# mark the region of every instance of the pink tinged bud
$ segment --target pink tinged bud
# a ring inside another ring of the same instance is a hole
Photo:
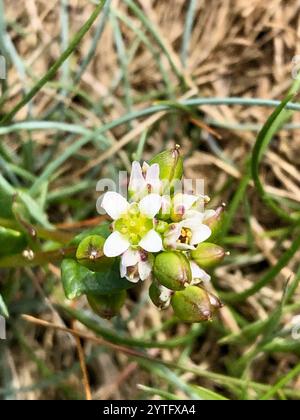
[[[193,285],[188,285],[184,290],[175,292],[171,299],[171,304],[173,308],[175,315],[182,321],[191,323],[202,322],[211,320],[213,315],[216,310],[221,308],[222,304],[217,297],[209,293],[204,289],[200,287]]]
[[[222,204],[222,206],[219,206],[216,210],[213,216],[209,217],[204,220],[203,223],[210,227],[212,234],[210,240],[212,241],[216,241],[219,239],[218,237],[221,231],[222,225],[222,224],[224,217],[225,204]]]
[[[211,304],[207,292],[203,289],[199,287],[195,286],[187,286],[184,290],[176,292],[172,297],[171,302],[175,315],[182,321],[191,323],[202,322],[207,321],[212,319],[213,312]]]
[[[171,212],[171,218],[173,222],[178,222],[182,220],[184,215],[186,211],[185,207],[183,205],[179,205],[179,206],[173,208]]]
[[[203,242],[198,245],[196,249],[191,251],[191,256],[198,265],[203,268],[208,268],[212,267],[221,262],[224,258],[226,254],[224,249],[217,245],[207,242]]]
[[[209,292],[207,292],[211,306],[212,306],[214,311],[221,309],[224,305],[220,300],[218,297],[213,294]]]

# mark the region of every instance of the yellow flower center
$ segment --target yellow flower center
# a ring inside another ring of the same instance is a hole
[[[124,236],[128,239],[132,246],[136,246],[140,241],[153,227],[153,220],[148,218],[148,217],[140,212],[138,205],[135,203],[130,206],[128,211],[117,220],[115,221],[114,225],[114,229],[120,232]]]
[[[190,244],[191,239],[192,235],[192,231],[188,228],[182,228],[181,231],[180,236],[177,241],[177,243],[183,243],[188,245],[189,244]]]

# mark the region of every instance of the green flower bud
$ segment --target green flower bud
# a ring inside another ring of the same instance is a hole
[[[213,313],[213,309],[207,292],[203,289],[199,287],[195,286],[187,286],[184,290],[175,292],[171,299],[171,304],[173,308],[175,315],[182,321],[192,323],[201,322],[211,320]]]
[[[218,297],[213,294],[209,292],[207,292],[209,299],[211,305],[214,312],[215,311],[220,309],[224,306],[223,304]]]
[[[156,227],[155,225],[155,229],[158,233],[162,234],[166,232],[169,226],[170,225],[166,222],[161,220],[157,220]]]
[[[159,283],[169,289],[174,290],[180,290],[184,289],[186,283],[190,283],[192,279],[192,275],[190,265],[188,260],[186,256],[180,252],[172,251],[166,251],[161,253],[155,258],[154,267],[154,274]]]
[[[224,218],[224,210],[226,205],[222,203],[222,206],[219,206],[216,210],[216,211],[215,215],[204,221],[205,224],[209,226],[212,232],[212,235],[210,236],[210,240],[218,242],[219,237],[221,232],[222,225]]]
[[[117,293],[112,294],[108,295],[87,295],[87,299],[93,311],[101,317],[106,319],[110,319],[118,314],[125,301],[126,297],[126,291],[123,290]]]
[[[150,164],[158,164],[160,168],[160,179],[171,183],[176,180],[180,180],[183,175],[183,160],[180,154],[179,150],[180,146],[176,145],[173,149],[162,152],[151,159]]]
[[[191,251],[191,257],[200,267],[205,268],[209,268],[213,266],[222,261],[226,254],[223,248],[213,243],[204,242],[199,244],[195,250]]]
[[[102,271],[106,270],[112,266],[114,259],[103,256],[103,248],[105,240],[102,236],[98,235],[92,235],[88,236],[82,240],[77,248],[76,257],[79,263],[92,271]]]
[[[165,309],[169,306],[171,297],[173,292],[165,287],[161,285],[156,281],[154,280],[151,285],[149,289],[149,296],[154,305],[158,307],[160,309]]]

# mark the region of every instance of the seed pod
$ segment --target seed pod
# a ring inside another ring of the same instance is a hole
[[[162,152],[154,157],[150,162],[150,164],[158,163],[160,170],[160,179],[169,183],[171,183],[176,180],[180,180],[183,175],[183,160],[180,154],[179,150],[180,146],[176,145],[173,149]]]
[[[191,251],[191,257],[200,267],[204,268],[208,268],[212,267],[223,260],[223,259],[226,254],[223,248],[215,244],[204,242],[199,244],[195,250]]]
[[[170,304],[170,300],[173,292],[165,287],[161,285],[156,281],[154,280],[151,285],[149,289],[149,296],[154,305],[158,307],[160,309],[166,309]]]
[[[180,290],[184,289],[186,283],[190,283],[192,279],[192,275],[190,265],[188,260],[186,256],[182,253],[174,251],[165,251],[160,254],[155,258],[154,267],[154,274],[159,283],[169,289],[174,290]]]
[[[118,314],[125,301],[126,297],[126,291],[123,290],[117,293],[112,294],[108,295],[87,295],[87,299],[93,311],[101,317],[106,319],[110,319]]]
[[[187,286],[184,290],[175,292],[171,299],[171,304],[173,308],[175,315],[182,321],[192,323],[201,322],[211,320],[213,312],[213,309],[207,292],[203,289],[199,287],[195,286]]]
[[[106,270],[112,266],[114,259],[104,256],[103,252],[103,248],[105,240],[102,236],[98,235],[92,235],[88,236],[81,241],[77,249],[76,256],[79,263],[92,271],[101,271]]]

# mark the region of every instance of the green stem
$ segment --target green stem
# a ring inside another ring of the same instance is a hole
[[[128,346],[132,347],[149,348],[176,348],[181,345],[183,345],[194,340],[198,336],[201,334],[201,330],[191,331],[184,336],[164,341],[153,341],[141,339],[137,339],[131,338],[114,333],[111,329],[105,328],[89,316],[82,311],[78,310],[65,306],[58,306],[64,313],[72,318],[74,318],[80,322],[98,335],[114,344]]]
[[[264,202],[274,213],[287,222],[292,223],[299,223],[300,219],[299,216],[296,218],[284,211],[276,203],[266,192],[264,187],[260,180],[259,173],[259,166],[263,156],[269,144],[274,136],[283,125],[283,124],[289,120],[292,115],[292,112],[286,109],[286,105],[295,97],[300,87],[300,77],[298,77],[282,102],[273,112],[264,125],[257,138],[252,154],[251,167],[252,177],[256,188],[260,196]]]
[[[50,230],[43,228],[34,226],[30,226],[35,233],[37,238],[54,241],[57,242],[64,244],[68,244],[74,237],[75,236],[71,233],[58,230]],[[21,230],[20,226],[16,221],[0,218],[0,226],[11,229],[19,231]]]
[[[298,364],[286,375],[279,380],[268,392],[264,394],[261,400],[268,400],[271,398],[296,376],[300,375],[300,364]]]
[[[278,261],[276,265],[275,265],[263,276],[261,280],[248,289],[238,295],[234,292],[230,293],[222,293],[221,296],[224,301],[232,303],[240,302],[245,300],[256,293],[260,290],[276,277],[279,273],[287,264],[296,253],[300,246],[300,234],[292,244],[290,248],[284,253]]]
[[[35,252],[31,255],[26,256],[26,254],[18,254],[0,258],[0,268],[8,268],[27,267],[31,267],[38,266],[50,263],[56,263],[60,261],[65,258],[74,258],[76,251],[76,247],[71,247],[67,248],[62,248],[58,250],[46,252]]]

